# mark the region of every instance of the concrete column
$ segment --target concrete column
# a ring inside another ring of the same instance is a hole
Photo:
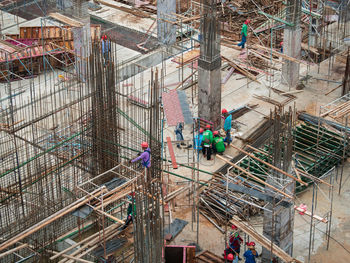
[[[286,21],[293,24],[293,26],[285,25],[284,34],[284,43],[283,50],[284,54],[294,58],[300,58],[301,50],[301,30],[300,26],[301,8],[301,0],[287,0]],[[289,88],[293,88],[297,86],[299,78],[299,70],[300,66],[299,63],[292,62],[284,59],[285,64],[282,65],[282,83],[283,83],[289,86]]]
[[[198,66],[199,81],[198,83],[199,87],[198,100],[198,114],[200,118],[214,122],[215,128],[220,126],[221,120],[221,65],[220,60],[216,65],[212,64],[208,64],[202,61],[199,61]],[[215,66],[214,70],[209,67],[214,65]]]
[[[173,21],[177,20],[173,13],[176,13],[176,0],[157,0],[157,33],[159,42],[165,45],[171,45],[175,43],[176,41],[176,25],[169,23],[163,20]]]
[[[287,27],[284,31],[284,39],[283,50],[284,54],[288,55],[288,56],[300,59],[301,47],[301,29],[296,30],[294,29],[287,29]],[[289,86],[289,88],[293,88],[297,86],[299,80],[299,76],[300,64],[288,60],[284,60],[284,64],[282,66],[282,83],[283,83]]]
[[[199,86],[198,99],[198,117],[214,122],[214,128],[220,127],[221,121],[220,117],[221,115],[221,65],[220,48],[219,23],[216,16],[216,1],[212,0],[202,0],[201,3],[202,10],[201,11],[201,21],[200,57],[198,61]]]
[[[294,217],[294,208],[292,203],[288,208],[279,205],[275,207],[270,202],[266,207],[266,208],[273,211],[273,213],[264,210],[264,215],[263,222],[264,226],[263,231],[263,235],[269,239],[273,238],[274,243],[291,256],[293,252],[293,239]],[[271,259],[277,258],[275,262],[282,262],[275,256],[270,254],[270,250],[263,248],[262,252],[262,256],[261,263],[271,263]],[[295,184],[293,184],[288,188],[292,193],[294,192]],[[276,187],[279,187],[273,183],[273,181],[268,179],[267,182],[274,185]],[[276,203],[278,202],[276,199]]]

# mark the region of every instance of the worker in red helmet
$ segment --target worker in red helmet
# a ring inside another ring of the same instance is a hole
[[[283,53],[283,41],[281,41],[280,44],[280,52]]]
[[[212,148],[213,138],[213,134],[211,130],[211,126],[210,125],[206,125],[206,129],[203,133],[202,143],[202,147],[203,155],[207,157],[207,160],[211,160]]]
[[[243,240],[240,236],[238,232],[234,232],[231,236],[229,240],[229,245],[232,250],[236,253],[239,259],[240,259],[239,257],[241,244],[243,241]],[[238,230],[237,227],[233,230]]]
[[[195,136],[194,141],[194,149],[196,149],[198,151],[202,150],[202,142],[204,129],[202,128],[200,128],[199,131],[198,135]]]
[[[149,147],[147,142],[143,142],[142,141],[141,146],[144,152],[142,153],[136,158],[130,161],[132,163],[136,162],[140,160],[141,160],[142,166],[146,168],[150,168],[151,164],[151,151]]]
[[[218,154],[222,155],[225,150],[225,147],[224,140],[220,135],[219,131],[214,131],[213,134],[214,138],[213,139],[213,149],[214,153],[218,153]]]
[[[255,249],[255,242],[249,242],[248,244],[247,242],[248,249],[243,255],[245,258],[245,263],[256,263],[255,258],[259,257],[258,256],[258,254],[256,250]]]
[[[239,259],[236,253],[229,247],[227,247],[224,252],[223,256],[225,257],[223,258],[227,260],[227,262],[239,263],[238,262]]]
[[[243,50],[244,49],[247,38],[248,24],[250,24],[250,19],[247,19],[244,23],[242,27],[241,33],[242,37],[242,41],[237,45],[240,46],[241,46]]]
[[[232,116],[225,108],[224,110],[223,108],[222,113],[225,119],[224,124],[224,128],[226,135],[224,141],[225,142],[227,143],[227,146],[229,146],[232,140],[231,138],[232,120]]]
[[[110,46],[110,41],[108,40],[106,35],[103,35],[101,38],[101,44],[102,54],[104,59],[104,63],[106,63],[108,60],[108,54],[110,50],[111,44]]]

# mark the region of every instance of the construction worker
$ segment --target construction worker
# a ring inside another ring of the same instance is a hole
[[[213,136],[214,134],[213,143],[213,147],[214,153],[219,153],[221,156],[225,150],[225,146],[223,138],[220,135],[218,131],[214,131]]]
[[[229,263],[238,263],[238,256],[235,256],[237,255],[230,253],[232,254],[228,254],[227,258],[226,258]]]
[[[108,60],[108,53],[110,49],[110,42],[108,40],[106,35],[103,35],[101,38],[101,46],[102,52],[104,59],[105,64]]]
[[[251,22],[248,18],[244,23],[242,27],[241,33],[242,37],[242,41],[237,45],[239,46],[243,47],[241,48],[244,49],[247,38],[248,23],[249,24]]]
[[[245,263],[256,263],[255,258],[259,257],[258,256],[258,254],[256,250],[255,249],[255,243],[253,242],[249,242],[248,244],[247,242],[248,249],[244,254],[243,256],[245,257]]]
[[[132,160],[130,160],[130,163],[132,163],[136,162],[140,160],[142,160],[142,166],[145,168],[150,168],[151,164],[151,152],[147,142],[143,142],[142,141],[141,146],[144,152],[139,155],[139,156]]]
[[[203,133],[202,143],[202,147],[203,155],[207,157],[207,160],[211,160],[212,145],[213,139],[213,134],[211,130],[211,126],[210,125],[206,125],[206,129]]]
[[[204,129],[202,128],[199,129],[199,134],[195,136],[194,141],[194,149],[198,151],[202,150],[202,145],[201,147],[202,142]]]
[[[224,259],[226,259],[228,263],[229,262],[238,263],[238,259],[239,259],[236,253],[229,247],[227,247],[224,251],[224,255],[223,253]]]
[[[280,52],[283,53],[283,41],[281,41],[280,44]]]
[[[134,192],[129,195],[128,194],[128,198],[130,202],[127,209],[127,218],[124,224],[121,228],[121,230],[124,230],[132,221],[133,223],[133,218],[136,213],[136,208],[135,201],[134,196],[135,198],[135,194]]]
[[[230,237],[229,244],[230,248],[237,253],[237,254],[239,258],[241,244],[243,241],[243,240],[240,236],[238,232],[236,232]]]
[[[183,123],[178,123],[174,131],[176,136],[176,140],[179,141],[181,141],[181,145],[185,145],[186,144],[182,141],[184,141],[183,132],[182,134],[183,128]],[[177,144],[177,148],[180,148],[180,144],[178,142]]]
[[[225,118],[224,124],[224,128],[226,135],[225,139],[223,141],[227,143],[227,146],[230,145],[231,141],[232,141],[231,138],[232,118],[232,115],[228,113],[229,112],[225,109],[223,109],[222,112]]]

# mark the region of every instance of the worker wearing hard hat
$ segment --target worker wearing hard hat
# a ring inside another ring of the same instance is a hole
[[[206,129],[203,133],[202,146],[203,155],[207,157],[207,160],[211,160],[212,148],[211,148],[213,140],[213,134],[211,130],[211,126],[210,125],[206,125]]]
[[[146,168],[150,168],[151,164],[151,151],[149,147],[147,142],[142,142],[141,146],[144,152],[142,153],[136,158],[132,160],[130,160],[131,163],[138,162],[136,161],[142,160],[142,166]]]
[[[249,20],[251,19],[247,19],[244,23],[242,27],[241,33],[242,37],[242,41],[237,45],[242,47],[242,49],[244,49],[247,38],[248,23],[249,25],[251,21]]]
[[[194,141],[194,149],[198,151],[202,150],[202,145],[201,147],[202,142],[204,129],[202,128],[199,129],[199,134],[195,136]]]
[[[218,154],[222,155],[225,150],[225,147],[224,140],[220,135],[218,131],[214,131],[213,134],[214,135],[213,142],[213,147],[214,153],[218,153]]]
[[[255,258],[259,257],[258,256],[258,254],[256,250],[255,249],[255,242],[249,242],[248,244],[247,242],[248,249],[243,255],[245,258],[245,263],[256,263]]]
[[[226,109],[222,109],[222,113],[225,119],[224,124],[224,128],[226,135],[225,139],[223,141],[227,143],[227,147],[231,142],[231,137],[232,119],[232,115],[228,113],[228,111]]]

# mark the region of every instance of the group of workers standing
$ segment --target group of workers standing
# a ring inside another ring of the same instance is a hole
[[[198,150],[202,150],[203,156],[207,158],[207,160],[211,160],[212,153],[216,154],[217,153],[222,155],[227,147],[230,145],[231,141],[232,115],[228,113],[227,109],[222,109],[222,113],[225,119],[224,124],[225,138],[223,138],[218,130],[212,131],[212,127],[208,123],[205,127],[205,130],[202,128],[199,129],[199,135],[195,139],[195,144]]]
[[[229,239],[229,243],[227,248],[225,249],[224,254],[224,258],[230,263],[238,263],[238,260],[241,260],[240,255],[241,244],[243,243],[243,239],[239,235],[237,227],[234,225],[231,226],[234,231],[231,235]],[[243,255],[245,259],[245,263],[256,263],[255,259],[259,256],[255,248],[255,242],[247,242],[246,244],[248,249],[247,249]]]

